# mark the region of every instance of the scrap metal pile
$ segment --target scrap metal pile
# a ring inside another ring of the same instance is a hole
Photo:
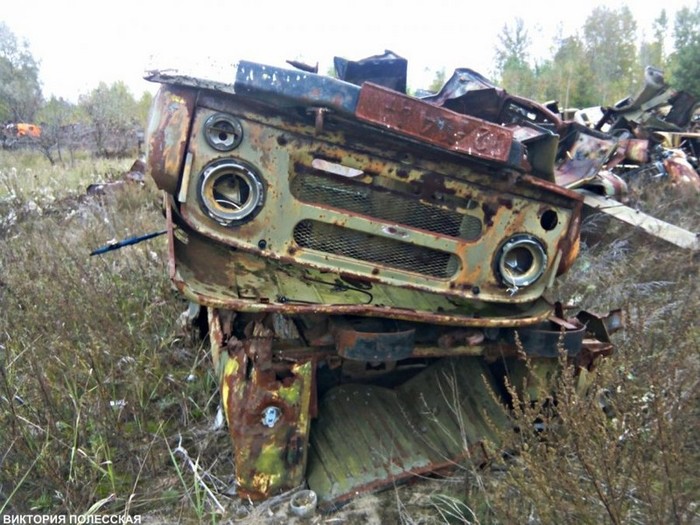
[[[586,207],[607,213],[618,219],[646,230],[649,234],[686,249],[698,249],[700,245],[697,235],[623,205],[628,199],[630,187],[637,188],[652,184],[658,185],[665,191],[691,192],[700,194],[700,176],[698,172],[700,152],[700,102],[688,93],[672,89],[664,81],[662,71],[648,66],[644,72],[644,88],[634,97],[629,97],[612,106],[560,111],[556,102],[541,104],[509,94],[495,86],[476,72],[468,69],[458,69],[438,94],[423,99],[461,113],[480,117],[492,122],[516,128],[516,138],[526,146],[531,159],[535,159],[533,169],[539,176],[550,177],[557,185],[575,190],[583,196]]]
[[[611,161],[639,159],[636,128],[608,134],[574,121],[566,121],[548,107],[506,93],[469,69],[458,70],[439,93],[422,98],[406,95],[406,60],[391,53],[355,62],[336,58],[337,78],[241,60],[229,83],[155,72],[147,78],[162,85],[153,105],[148,133],[148,171],[165,195],[171,279],[190,301],[201,306],[232,440],[239,494],[259,500],[306,483],[318,494],[320,507],[330,509],[362,492],[383,488],[413,476],[440,471],[467,457],[484,458],[497,438],[496,426],[507,424],[499,401],[510,402],[503,384],[507,370],[523,396],[559,367],[562,348],[574,368],[587,369],[612,351],[609,334],[620,326],[620,316],[567,311],[546,296],[557,276],[567,271],[576,259],[585,196],[572,188],[582,187],[608,194],[625,186]],[[640,118],[619,107],[605,116],[620,131],[623,118],[636,125]]]
[[[595,176],[602,180],[616,176],[622,179],[625,185],[609,184],[600,184],[604,194],[624,199],[626,184],[644,184],[659,179],[673,187],[700,193],[700,177],[697,172],[700,153],[700,102],[688,92],[674,90],[665,83],[662,71],[649,66],[644,70],[644,86],[636,97],[629,97],[610,107],[592,108],[576,111],[573,115],[573,120],[603,133],[602,140],[613,146],[607,148],[612,150]]]
[[[0,128],[0,146],[4,149],[8,149],[16,147],[20,145],[31,145],[41,138],[42,130],[39,125],[28,123],[8,123]]]

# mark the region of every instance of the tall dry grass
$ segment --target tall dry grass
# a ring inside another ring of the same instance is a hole
[[[177,448],[181,431],[187,447],[195,440],[186,429],[210,422],[213,386],[202,346],[193,347],[178,334],[177,319],[186,306],[167,280],[163,237],[91,258],[89,252],[111,240],[162,229],[163,221],[158,194],[150,184],[129,186],[111,195],[89,197],[84,194],[87,184],[118,179],[134,159],[105,163],[86,159],[67,169],[45,166],[40,158],[24,151],[0,156],[0,429],[0,514],[11,512],[80,513],[98,509],[104,512],[134,512],[163,508],[192,514],[175,467],[171,451]]]
[[[218,400],[205,349],[182,335],[177,319],[186,306],[167,280],[163,237],[93,258],[88,253],[109,240],[162,229],[163,221],[158,194],[150,183],[98,198],[83,195],[88,183],[112,181],[130,166],[132,159],[103,162],[81,159],[71,168],[50,167],[40,156],[24,152],[0,153],[0,513],[139,513],[164,522],[225,522],[280,523],[283,515],[270,505],[254,506],[227,493],[234,474],[227,432],[210,429]],[[699,448],[698,380],[700,368],[698,257],[604,219],[586,220],[583,252],[573,268],[558,284],[553,296],[599,312],[622,306],[627,316],[627,328],[615,336],[616,353],[591,375],[591,395],[580,396],[566,373],[559,380],[556,411],[549,401],[520,406],[511,416],[520,433],[504,432],[504,458],[485,469],[467,465],[452,478],[426,481],[358,500],[335,515],[315,518],[343,523],[697,523]],[[673,195],[660,185],[641,197],[640,207],[694,231],[700,231],[698,195]]]
[[[404,505],[397,517],[403,523],[540,524],[700,524],[700,410],[700,324],[696,318],[700,307],[700,254],[685,251],[598,215],[585,220],[582,252],[574,267],[559,281],[552,295],[601,314],[619,306],[625,311],[626,328],[614,336],[616,352],[589,375],[590,385],[583,393],[572,374],[561,374],[552,391],[540,391],[537,402],[515,405],[510,418],[518,432],[502,432],[503,458],[484,469],[465,464],[460,475],[431,483],[427,498],[417,499],[407,490],[402,500],[416,503],[413,507]],[[661,184],[644,188],[645,194],[637,196],[636,207],[692,231],[700,232],[700,194],[678,193]]]

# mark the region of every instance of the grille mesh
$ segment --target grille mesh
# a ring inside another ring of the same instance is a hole
[[[301,247],[387,266],[402,270],[414,272],[437,278],[450,278],[459,268],[459,258],[448,253],[385,238],[325,223],[304,219],[295,226],[293,235],[296,243]]]
[[[300,173],[291,181],[291,192],[297,199],[314,204],[338,208],[349,212],[363,214],[374,218],[465,240],[475,240],[481,235],[482,225],[481,220],[477,217],[442,208],[408,196],[347,180],[310,173]]]

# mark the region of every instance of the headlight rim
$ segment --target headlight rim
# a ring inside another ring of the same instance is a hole
[[[259,213],[265,202],[266,185],[264,179],[254,167],[240,159],[232,158],[227,158],[215,160],[206,165],[198,174],[197,195],[200,207],[209,218],[226,227],[244,224],[250,221]],[[248,195],[240,210],[228,211],[221,206],[217,201],[214,194],[214,187],[223,178],[232,176],[238,178],[246,184],[248,189]]]
[[[545,244],[536,237],[527,233],[519,233],[511,236],[502,243],[498,250],[494,263],[494,272],[501,283],[509,288],[516,288],[514,289],[526,288],[536,283],[544,274],[547,268],[548,260]],[[532,262],[527,270],[516,275],[511,270],[506,267],[507,255],[519,248],[523,248],[527,250],[532,258]]]
[[[238,118],[226,113],[218,112],[209,116],[204,123],[203,128],[203,133],[205,141],[210,147],[219,152],[228,152],[237,148],[242,142],[244,133],[242,124]],[[210,131],[218,121],[223,121],[230,125],[233,129],[226,133],[231,133],[234,137],[229,143],[222,140],[214,140]]]

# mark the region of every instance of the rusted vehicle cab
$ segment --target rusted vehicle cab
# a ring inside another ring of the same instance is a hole
[[[148,170],[165,195],[171,279],[188,299],[206,309],[214,365],[220,379],[221,398],[234,446],[237,483],[241,494],[258,500],[306,482],[319,493],[321,504],[338,504],[359,492],[439,468],[466,452],[439,435],[468,421],[470,441],[475,447],[490,434],[483,413],[499,419],[489,385],[498,392],[504,359],[518,362],[523,352],[539,363],[557,363],[557,341],[563,341],[570,358],[583,366],[610,349],[603,320],[590,315],[583,321],[568,317],[545,297],[557,276],[569,268],[577,255],[582,198],[554,183],[552,147],[556,149],[556,133],[544,125],[505,125],[459,112],[372,82],[353,83],[313,73],[241,61],[227,83],[156,73],[148,78],[162,85],[153,105],[148,132]],[[440,386],[449,369],[461,407],[425,418],[422,405],[445,405]],[[599,332],[595,345],[590,340],[591,326]],[[443,445],[426,446],[427,434]]]

